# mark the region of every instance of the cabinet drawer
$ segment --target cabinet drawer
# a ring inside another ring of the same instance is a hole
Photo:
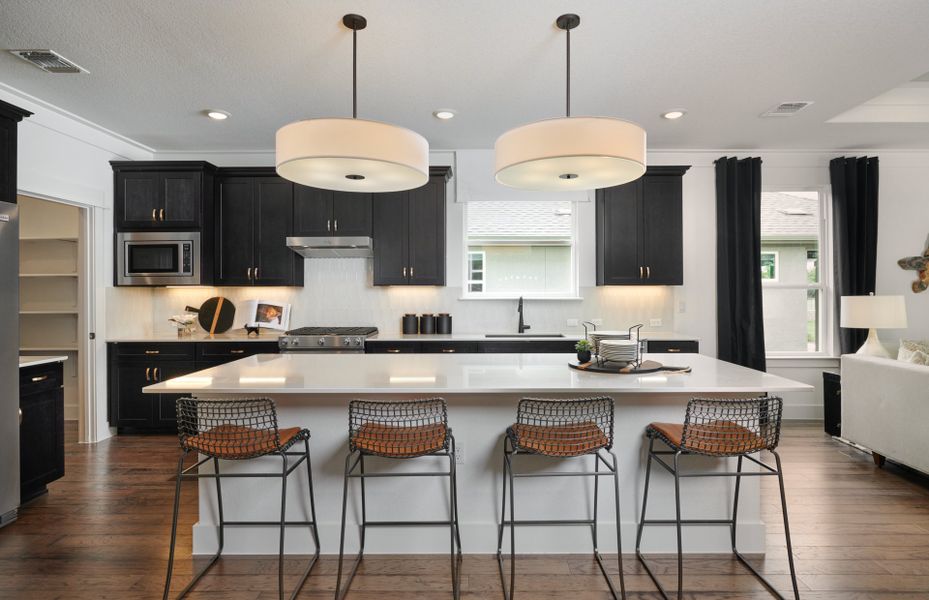
[[[20,396],[22,397],[59,388],[63,386],[63,369],[61,363],[52,363],[20,369]]]
[[[195,344],[190,342],[178,342],[138,343],[115,343],[116,355],[119,359],[170,360],[193,360],[195,355]]]
[[[571,340],[507,340],[503,341],[490,341],[480,342],[480,352],[485,353],[574,353],[576,341]]]
[[[647,352],[652,353],[699,353],[699,343],[694,340],[647,340]]]
[[[422,344],[422,353],[478,353],[478,342],[436,342],[424,341]]]
[[[197,360],[205,360],[209,361],[227,359],[235,360],[236,359],[263,353],[279,353],[278,341],[269,342],[206,342],[197,344]]]
[[[386,341],[381,342],[375,341],[367,341],[365,347],[365,353],[421,353],[421,342],[403,341],[390,342]]]

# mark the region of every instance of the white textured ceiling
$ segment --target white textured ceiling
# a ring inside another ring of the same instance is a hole
[[[49,75],[4,52],[0,59],[0,81],[160,151],[273,149],[275,129],[303,117],[350,115],[351,35],[339,22],[344,12],[358,12],[368,17],[369,27],[359,34],[359,116],[393,122],[421,131],[435,148],[488,148],[505,129],[533,120],[560,115],[564,108],[564,34],[552,26],[560,12],[579,12],[582,25],[573,33],[573,113],[621,116],[645,125],[652,149],[689,148],[929,148],[929,124],[826,123],[830,119],[929,70],[929,3],[925,0],[581,0],[357,0],[353,2],[305,0],[1,0],[0,5],[0,48],[51,48],[91,71],[83,75]],[[810,99],[816,103],[790,119],[760,119],[758,115],[778,102]],[[229,110],[233,118],[219,124],[200,116],[205,107]],[[669,108],[686,108],[689,114],[679,122],[663,121],[658,115]],[[438,122],[430,113],[446,106],[459,111],[454,121]]]

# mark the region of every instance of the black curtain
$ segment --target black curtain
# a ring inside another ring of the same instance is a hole
[[[840,296],[866,295],[875,292],[878,206],[878,157],[847,158],[841,157],[830,160],[830,174],[833,203],[834,239],[835,309],[840,321]],[[839,328],[839,346],[842,354],[856,352],[867,338],[867,330]]]
[[[761,158],[740,159],[724,157],[716,161],[717,233],[717,335],[719,359],[762,371],[766,370],[763,317],[762,285],[760,264],[761,242]]]

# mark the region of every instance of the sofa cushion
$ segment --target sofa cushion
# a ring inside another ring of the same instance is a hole
[[[923,365],[929,365],[929,342],[925,342],[909,340],[901,340],[897,359],[904,362]]]

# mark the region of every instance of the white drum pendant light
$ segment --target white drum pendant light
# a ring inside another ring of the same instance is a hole
[[[499,137],[495,145],[496,167],[496,181],[511,187],[539,191],[561,191],[597,189],[627,183],[642,176],[646,168],[646,132],[635,123],[610,117],[570,117],[570,31],[579,25],[579,15],[565,13],[556,20],[556,26],[567,34],[567,70],[566,117],[539,121],[510,130]]]
[[[385,123],[357,118],[357,32],[366,27],[366,19],[360,15],[348,14],[343,17],[343,24],[353,32],[353,118],[327,118],[303,120],[286,125],[278,130],[276,136],[276,170],[280,176],[296,183],[329,190],[356,192],[391,192],[417,188],[427,183],[429,175],[429,149],[427,140],[412,130]]]

